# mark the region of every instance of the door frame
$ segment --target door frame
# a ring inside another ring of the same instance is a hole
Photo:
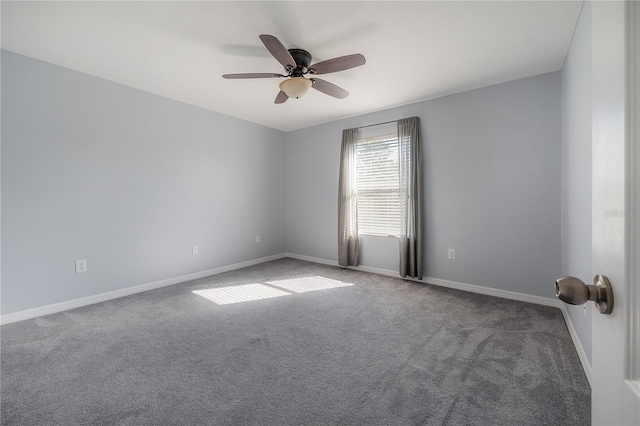
[[[630,233],[629,250],[629,260],[630,266],[628,291],[629,289],[629,310],[627,364],[627,382],[640,400],[640,222],[640,78],[638,74],[640,70],[640,5],[635,0],[629,3],[628,20],[629,32],[628,53],[629,60],[628,79],[629,97],[628,106],[628,127],[629,137],[628,144],[630,176],[629,183],[629,213],[628,217]]]

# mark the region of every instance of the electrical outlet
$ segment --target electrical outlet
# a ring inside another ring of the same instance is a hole
[[[192,252],[194,255],[199,253],[199,250],[197,245],[193,245],[192,250]]]
[[[451,260],[456,260],[456,250],[454,249],[448,249],[448,259]]]
[[[261,239],[261,236],[260,235],[256,235],[255,239],[256,243],[260,243]]]
[[[78,273],[86,272],[87,270],[87,260],[76,260],[75,263],[75,272]]]

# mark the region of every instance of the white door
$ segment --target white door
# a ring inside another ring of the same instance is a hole
[[[592,328],[592,424],[607,425],[640,425],[640,394],[638,385],[640,377],[640,308],[639,261],[640,249],[638,204],[640,185],[638,181],[640,169],[638,136],[640,132],[638,87],[640,83],[638,62],[640,14],[640,4],[634,1],[628,2],[592,1],[592,61],[593,151],[592,260],[594,273],[608,276],[614,289],[614,305],[612,315],[601,315],[594,309]]]

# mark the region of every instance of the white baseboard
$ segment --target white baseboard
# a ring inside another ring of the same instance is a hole
[[[333,266],[340,267],[337,261],[320,258],[292,253],[286,252],[283,256],[295,259],[307,261],[315,263],[323,264]]]
[[[422,281],[408,277],[403,279],[445,287],[474,293],[488,295],[508,299],[522,301],[542,305],[554,307],[559,307],[562,303],[557,299],[530,295],[517,292],[497,289],[475,285],[428,277],[424,277]],[[356,267],[350,265],[349,269],[378,274],[397,278],[401,278],[397,271],[390,270],[371,267],[361,265]],[[291,253],[285,253],[286,257],[334,266],[339,266],[337,261],[330,260],[302,255]]]
[[[559,307],[562,302],[557,299],[532,295],[516,292],[469,284],[435,278],[425,277],[423,281],[430,284],[481,294],[536,304],[541,305],[555,307]]]
[[[2,325],[25,320],[60,312],[72,309],[118,298],[176,284],[188,281],[226,272],[286,257],[284,254],[277,254],[208,270],[134,286],[112,291],[62,302],[16,312],[0,316],[0,323]]]
[[[560,304],[560,309],[562,313],[570,335],[575,347],[587,379],[590,385],[593,389],[592,382],[592,377],[591,366],[588,359],[585,351],[583,347],[573,324],[566,308],[564,304]]]

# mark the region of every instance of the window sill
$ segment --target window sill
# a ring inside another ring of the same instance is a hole
[[[399,238],[399,237],[395,235],[383,234],[364,233],[363,233],[359,233],[358,235],[359,237],[363,236],[370,237],[392,238]]]

